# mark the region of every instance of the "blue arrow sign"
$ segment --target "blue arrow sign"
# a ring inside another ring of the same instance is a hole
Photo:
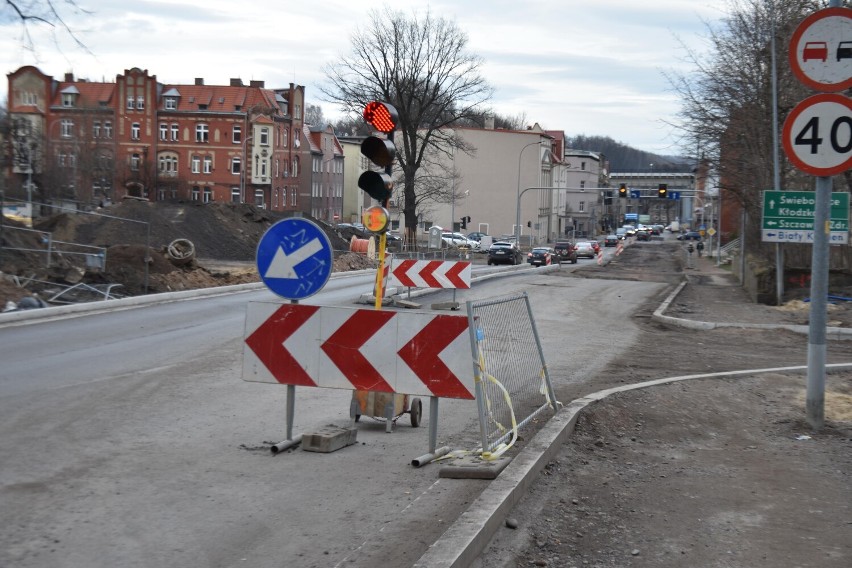
[[[308,220],[301,218],[289,218],[277,222],[268,229],[259,242],[256,254],[256,262],[261,279],[272,292],[287,299],[295,300],[308,297],[320,291],[326,284],[332,271],[333,252],[329,239],[319,226]]]
[[[634,199],[638,199],[641,198],[641,191],[637,189],[637,190],[630,189],[630,197]]]
[[[673,200],[679,200],[681,197],[681,192],[679,191],[674,191],[670,190],[667,192],[668,198],[668,199]]]

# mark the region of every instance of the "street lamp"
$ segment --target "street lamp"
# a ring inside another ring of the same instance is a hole
[[[520,216],[520,192],[521,161],[523,152],[526,148],[536,145],[540,145],[540,140],[538,140],[533,142],[529,143],[522,147],[519,153],[518,164],[517,198],[516,221],[515,231],[516,243],[520,247],[520,225],[521,221]]]

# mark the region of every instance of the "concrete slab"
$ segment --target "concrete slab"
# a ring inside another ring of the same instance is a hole
[[[316,432],[302,434],[302,450],[323,453],[329,453],[356,443],[357,435],[357,429],[353,428],[343,428],[338,426],[330,425],[322,428]]]
[[[505,456],[492,460],[485,460],[477,455],[470,455],[456,458],[439,470],[439,477],[444,478],[467,479],[496,479],[499,474],[511,463],[511,459]]]
[[[454,311],[459,309],[460,305],[459,302],[450,301],[448,302],[444,302],[434,303],[430,305],[433,310],[450,310]]]

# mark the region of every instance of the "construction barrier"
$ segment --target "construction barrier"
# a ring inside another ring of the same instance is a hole
[[[474,360],[475,384],[481,431],[483,457],[493,457],[501,454],[513,444],[521,428],[542,412],[549,411],[556,412],[557,405],[531,309],[528,296],[524,294],[467,303],[468,318],[471,323],[471,341]]]

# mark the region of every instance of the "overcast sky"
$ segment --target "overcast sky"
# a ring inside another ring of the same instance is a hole
[[[483,75],[495,90],[492,106],[503,116],[525,115],[528,125],[537,122],[547,129],[565,131],[567,135],[605,135],[639,149],[666,154],[679,153],[675,132],[662,121],[674,121],[680,105],[662,71],[689,71],[682,43],[703,53],[706,49],[706,22],[715,23],[724,16],[725,0],[435,0],[431,1],[395,0],[391,6],[408,13],[430,9],[433,15],[453,20],[469,37],[469,50],[484,59]],[[66,34],[31,25],[35,50],[25,49],[21,28],[5,5],[0,8],[0,58],[5,74],[29,63],[60,80],[68,70],[86,79],[114,81],[115,75],[135,66],[147,70],[164,83],[190,83],[202,76],[207,84],[228,84],[230,77],[264,81],[267,87],[282,87],[292,82],[305,85],[308,103],[322,105],[326,118],[337,119],[337,109],[322,101],[316,86],[325,81],[321,66],[349,53],[351,37],[358,27],[367,27],[370,2],[359,0],[177,0],[120,2],[113,0],[75,0],[92,14],[65,13],[67,22],[91,53],[76,47]],[[0,95],[5,102],[8,84],[3,79]]]

